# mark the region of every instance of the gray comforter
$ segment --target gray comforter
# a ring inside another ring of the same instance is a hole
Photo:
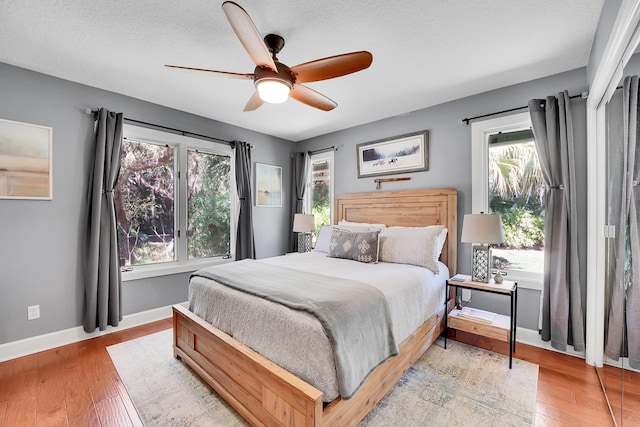
[[[191,275],[208,278],[233,288],[286,306],[292,309],[304,311],[312,314],[320,321],[333,347],[340,395],[345,399],[350,398],[358,389],[369,373],[388,358],[399,354],[392,332],[392,328],[387,302],[381,291],[367,284],[353,280],[320,275],[263,263],[248,259],[228,264],[202,269]]]

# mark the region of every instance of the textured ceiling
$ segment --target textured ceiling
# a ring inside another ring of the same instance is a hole
[[[374,55],[370,69],[339,78],[307,85],[339,103],[337,108],[327,113],[290,99],[284,104],[266,104],[254,112],[242,112],[254,89],[251,81],[220,78],[209,74],[167,69],[163,64],[175,64],[251,74],[254,66],[229,25],[219,1],[193,0],[112,0],[108,2],[81,0],[49,1],[44,0],[3,1],[0,10],[0,61],[87,85],[97,87],[290,140],[297,141],[416,110],[447,101],[585,66],[588,58],[604,0],[372,0],[362,1],[236,0],[248,12],[261,34],[276,33],[284,37],[287,43],[278,58],[289,67],[318,58],[367,49]]]

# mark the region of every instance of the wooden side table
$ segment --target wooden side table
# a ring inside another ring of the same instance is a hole
[[[458,315],[462,312],[454,308],[446,317],[446,331],[450,328],[464,331],[479,335],[497,339],[509,343],[509,368],[512,369],[512,360],[516,347],[517,302],[517,282],[505,280],[501,284],[497,284],[492,280],[488,283],[478,282],[470,280],[460,281],[454,281],[450,279],[446,281],[447,290],[446,295],[449,295],[449,287],[453,287],[463,289],[467,289],[503,295],[510,297],[510,316],[495,314],[495,319],[490,323],[467,317],[462,317]],[[445,349],[447,344],[447,334],[445,333]]]

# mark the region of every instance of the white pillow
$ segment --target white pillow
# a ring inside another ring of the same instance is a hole
[[[439,258],[442,252],[446,239],[448,231],[447,227],[443,227],[443,231],[439,234],[438,239],[438,258]]]
[[[435,274],[439,273],[438,259],[444,243],[445,228],[441,225],[436,226],[420,227],[389,227],[381,231],[380,236],[380,249],[379,261],[388,262],[422,266],[429,269]]]
[[[338,226],[328,225],[322,225],[319,231],[315,246],[313,250],[318,252],[329,253],[329,247],[331,238],[332,230],[335,228],[343,229],[344,230],[354,232],[361,232],[370,231],[369,227],[361,226],[342,225]]]
[[[339,228],[343,228],[343,226],[353,226],[368,227],[368,231],[376,231],[381,230],[386,228],[386,224],[367,223],[353,222],[344,220],[340,220],[338,224]]]

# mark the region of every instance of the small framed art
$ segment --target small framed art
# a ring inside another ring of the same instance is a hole
[[[282,207],[282,168],[280,167],[260,163],[256,163],[256,179],[255,192],[256,194],[255,201],[256,206],[277,207]]]
[[[52,128],[43,126],[0,119],[0,199],[25,199],[52,200]]]

